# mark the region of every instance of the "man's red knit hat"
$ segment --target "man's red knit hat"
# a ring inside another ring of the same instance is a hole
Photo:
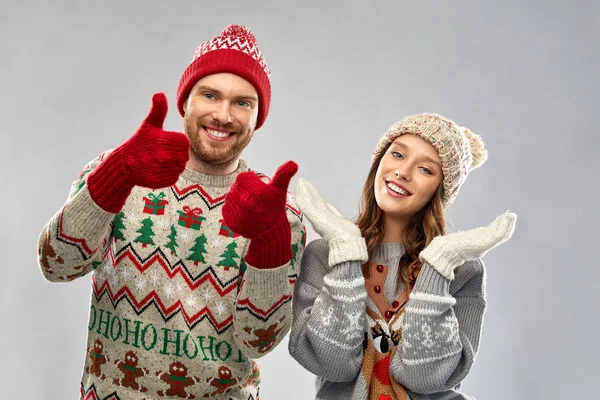
[[[199,45],[195,50],[193,59],[181,77],[177,91],[177,105],[180,115],[184,115],[183,106],[192,87],[202,78],[208,75],[225,72],[233,73],[249,81],[257,91],[259,100],[259,106],[256,129],[260,128],[266,119],[269,111],[271,95],[270,71],[264,57],[258,48],[255,36],[248,28],[240,25],[230,25],[223,30],[220,35]]]

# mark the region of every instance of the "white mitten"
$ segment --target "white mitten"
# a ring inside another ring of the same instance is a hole
[[[508,212],[494,219],[494,221],[486,227],[480,227],[464,232],[459,232],[441,236],[435,237],[429,245],[421,252],[419,256],[422,261],[426,262],[432,266],[445,277],[450,280],[454,279],[454,269],[465,262],[471,260],[479,259],[488,251],[508,240],[511,236],[514,230],[517,218],[516,214]]]
[[[337,264],[347,261],[356,261],[365,262],[368,258],[366,243],[358,227],[352,222],[344,218],[332,205],[325,202],[315,188],[309,182],[304,179],[299,179],[296,188],[296,203],[310,222],[316,232],[329,243],[329,265],[332,267]]]

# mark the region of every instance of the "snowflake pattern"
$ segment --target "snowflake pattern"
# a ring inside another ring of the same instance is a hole
[[[138,290],[143,291],[145,287],[145,281],[140,276],[136,282],[136,286]]]
[[[191,239],[191,236],[188,230],[184,230],[180,235],[180,240],[185,243],[189,243]]]
[[[186,299],[186,303],[188,307],[195,307],[196,305],[196,296],[192,294]]]
[[[126,218],[128,222],[134,224],[138,222],[139,220],[139,216],[137,213],[133,212],[129,212]]]
[[[459,327],[455,318],[451,316],[445,316],[443,322],[426,319],[415,321],[412,324],[404,323],[403,330],[403,345],[406,350],[410,349],[415,352],[432,355],[441,350],[446,351],[451,348],[457,348],[460,344]]]
[[[449,316],[446,316],[445,321],[439,325],[445,329],[446,337],[446,342],[456,345],[460,342],[459,331],[459,327],[457,321],[453,318]],[[443,333],[440,334],[443,335]]]
[[[430,325],[426,323],[423,323],[421,327],[422,337],[421,344],[425,347],[429,349],[433,347],[436,343],[433,339],[432,329]]]
[[[158,282],[159,282],[160,278],[158,271],[154,270],[150,276],[151,277],[149,277],[151,281],[153,286],[157,286]]]
[[[158,225],[162,230],[165,230],[168,226],[169,228],[169,221],[165,218],[161,218],[158,222],[157,226]]]
[[[97,284],[101,285],[105,279],[104,275],[101,270],[102,269],[97,269],[93,272],[95,280],[97,283]]]
[[[205,303],[209,303],[212,297],[210,291],[208,287],[205,287],[202,292],[201,294],[203,298]]]
[[[118,276],[115,271],[110,276],[110,283],[112,288],[115,289],[119,283]]]
[[[325,326],[330,326],[332,323],[334,319],[333,314],[334,310],[333,306],[329,306],[326,311],[322,313],[321,320],[322,324]]]
[[[222,243],[222,241],[220,237],[216,237],[212,242],[211,246],[214,248],[220,248]]]
[[[348,323],[345,329],[339,332],[345,335],[348,342],[356,338],[362,338],[364,330],[361,329],[361,325],[362,317],[364,316],[364,312],[357,311],[359,312],[348,313],[346,317],[347,317]]]
[[[121,271],[121,275],[124,281],[127,281],[128,278],[131,274],[131,270],[129,266],[125,265],[126,266],[123,266]]]
[[[168,299],[173,299],[174,297],[174,289],[172,284],[170,282],[164,289],[165,294]]]
[[[223,302],[219,301],[220,302],[215,303],[215,312],[220,316],[224,314],[226,310],[226,306],[225,305]]]
[[[114,269],[111,264],[112,263],[106,262],[103,267],[104,272],[106,275],[110,275]]]

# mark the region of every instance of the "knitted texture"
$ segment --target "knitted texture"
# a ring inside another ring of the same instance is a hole
[[[43,275],[52,282],[66,282],[85,276],[91,277],[92,290],[84,368],[80,391],[80,399],[144,400],[162,398],[194,398],[257,399],[261,377],[258,363],[252,360],[268,353],[284,338],[291,324],[291,298],[305,241],[301,216],[290,195],[283,207],[291,234],[291,258],[279,268],[257,269],[246,257],[249,240],[235,232],[223,220],[222,212],[227,194],[237,175],[249,169],[243,160],[233,174],[225,176],[210,176],[186,169],[173,186],[156,190],[135,186],[119,214],[109,213],[98,206],[91,197],[85,181],[107,158],[103,155],[86,167],[75,181],[67,202],[42,230],[39,242],[39,262]]]
[[[251,171],[240,173],[237,177],[231,189],[226,196],[226,200],[223,210],[223,217],[226,224],[244,237],[251,240],[246,260],[257,268],[271,268],[279,266],[288,262],[292,255],[290,244],[290,230],[285,211],[285,204],[287,199],[289,182],[298,169],[298,165],[292,161],[288,161],[277,170],[271,182],[266,183],[255,173]]]
[[[443,177],[443,194],[442,199],[445,206],[449,206],[457,196],[460,187],[464,182],[469,172],[483,164],[487,158],[487,154],[480,136],[474,134],[466,128],[458,126],[456,123],[437,114],[425,113],[406,117],[392,126],[379,141],[376,149],[373,153],[373,161],[379,156],[384,149],[398,137],[404,134],[413,134],[421,137],[433,145],[438,152],[441,162]]]
[[[441,274],[448,279],[454,279],[454,269],[465,262],[483,257],[488,251],[498,246],[506,241],[511,237],[514,230],[517,218],[516,214],[508,212],[497,217],[492,223],[485,227],[480,227],[464,232],[457,232],[442,236],[435,237],[429,245],[421,252],[419,256],[421,260],[431,265]]]
[[[227,72],[240,76],[250,82],[257,91],[259,100],[256,129],[260,128],[265,121],[269,112],[271,97],[270,70],[264,57],[257,45],[257,41],[254,35],[248,28],[238,25],[230,25],[223,30],[220,35],[199,45],[195,50],[192,60],[180,79],[177,91],[177,105],[180,115],[184,115],[183,106],[188,96],[190,91],[197,81],[208,75]]]
[[[388,323],[367,293],[361,271],[361,263],[356,261],[344,262],[331,268],[328,264],[329,245],[321,238],[310,243],[303,254],[301,270],[294,293],[293,320],[289,344],[290,354],[306,369],[317,376],[317,399],[371,399],[400,398],[404,390],[412,400],[470,399],[457,389],[472,367],[478,349],[483,316],[485,309],[485,277],[483,265],[479,260],[467,262],[457,268],[455,279],[451,282],[429,265],[424,264],[405,306]],[[370,260],[388,266],[388,273],[385,279],[385,297],[389,303],[404,290],[404,285],[397,281],[399,261],[405,251],[399,243],[378,244]]]
[[[322,238],[328,242],[329,248],[329,265],[332,266],[348,261],[358,261],[363,262],[368,259],[368,254],[365,240],[362,236],[359,228],[352,222],[344,218],[335,207],[324,201],[314,186],[304,179],[300,179],[297,184],[296,191],[296,196],[297,203],[303,213],[311,223],[314,229]]]
[[[157,189],[168,187],[174,184],[184,169],[189,157],[189,140],[183,133],[166,131],[162,129],[168,108],[166,96],[162,93],[156,93],[152,99],[152,106],[147,116],[135,134],[127,141],[108,155],[102,164],[91,173],[88,179],[88,188],[93,199],[104,211],[118,213],[121,209],[134,186],[139,186]]]

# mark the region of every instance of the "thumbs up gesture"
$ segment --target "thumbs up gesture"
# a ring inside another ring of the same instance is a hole
[[[270,268],[284,264],[291,258],[291,230],[286,214],[287,190],[291,179],[298,170],[298,165],[294,161],[289,161],[280,166],[270,182],[266,183],[252,171],[243,172],[238,175],[230,190],[226,195],[222,213],[225,224],[231,229],[242,236],[251,240],[246,260],[253,266],[261,268]]]
[[[226,196],[223,208],[223,217],[227,226],[237,233],[247,238],[251,239],[271,228],[277,221],[284,220],[287,224],[286,210],[287,190],[291,179],[297,171],[298,167],[294,161],[288,161],[279,167],[270,183],[266,183],[252,171],[243,172],[239,174]]]
[[[106,159],[90,174],[87,181],[88,189],[93,200],[102,208],[107,211],[116,213],[120,211],[134,186],[139,186],[156,189],[172,186],[183,171],[189,158],[189,141],[186,135],[182,133],[162,130],[168,107],[166,96],[162,93],[156,93],[152,99],[152,106],[147,116],[133,136],[127,141],[110,153]]]

